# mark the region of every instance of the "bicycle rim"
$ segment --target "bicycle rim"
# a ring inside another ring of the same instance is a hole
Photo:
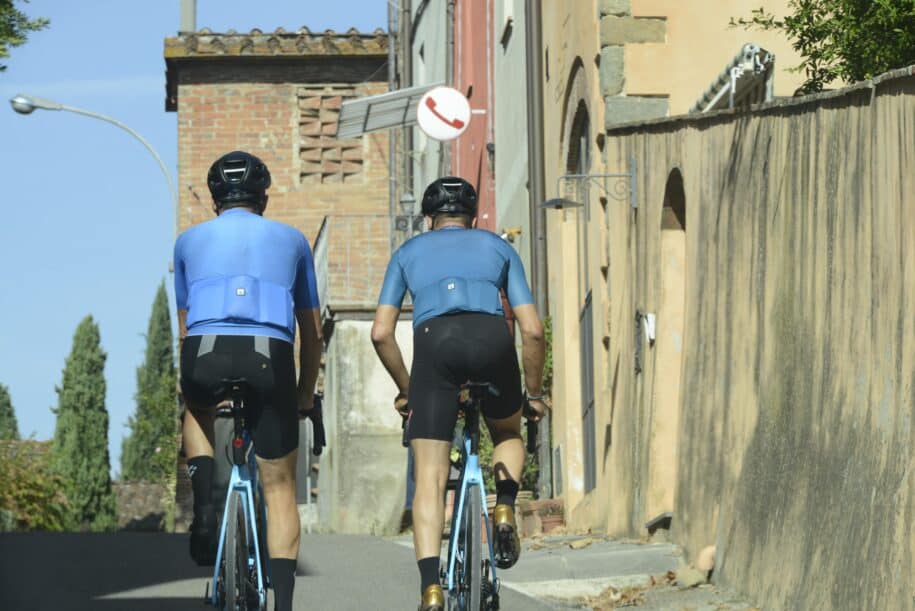
[[[464,560],[462,568],[462,588],[466,611],[477,611],[481,610],[482,578],[482,560],[481,556],[482,544],[481,524],[482,506],[481,494],[478,486],[472,484],[466,491],[463,522]]]

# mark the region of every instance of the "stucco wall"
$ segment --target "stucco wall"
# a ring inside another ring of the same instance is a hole
[[[341,320],[336,323],[326,351],[325,364],[325,424],[327,447],[321,461],[318,496],[318,529],[331,532],[362,534],[397,534],[405,498],[407,451],[402,446],[401,418],[393,411],[393,399],[398,391],[371,347],[371,320]],[[398,323],[396,337],[408,365],[412,359],[412,327],[409,319]]]
[[[610,364],[601,374],[612,382],[610,401],[597,413],[613,426],[598,487],[606,491],[609,530],[616,534],[640,534],[648,514],[645,498],[653,483],[648,458],[657,392],[669,382],[655,360],[660,346],[643,343],[643,372],[634,373],[634,311],[656,312],[661,298],[661,211],[668,177],[675,168],[682,172],[686,211],[686,291],[681,392],[672,535],[692,556],[705,545],[718,545],[716,579],[745,591],[768,609],[913,609],[911,585],[915,569],[915,484],[909,476],[913,466],[915,392],[915,265],[915,156],[915,78],[909,70],[870,87],[762,108],[752,113],[655,122],[608,132],[611,164],[635,155],[639,168],[637,212],[616,206],[607,216],[611,273]]]

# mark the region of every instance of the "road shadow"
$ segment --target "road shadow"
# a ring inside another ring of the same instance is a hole
[[[204,588],[212,569],[198,566],[188,556],[188,535],[153,533],[116,532],[112,533],[0,533],[0,608],[21,611],[69,610],[78,611],[158,611],[166,609],[177,611],[200,611],[207,608],[203,600]],[[191,579],[199,579],[199,594],[190,595],[188,584],[158,588],[155,597],[105,598],[119,593]]]

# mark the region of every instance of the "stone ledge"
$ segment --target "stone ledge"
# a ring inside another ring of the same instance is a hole
[[[610,15],[600,19],[600,46],[615,45],[620,45],[628,43],[663,43],[666,39],[666,19],[660,18],[635,18],[628,16],[623,17]]]
[[[668,110],[668,99],[660,97],[617,96],[605,98],[605,130],[619,124],[662,117],[666,117]]]

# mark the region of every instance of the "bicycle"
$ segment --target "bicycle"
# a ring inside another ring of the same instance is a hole
[[[221,405],[217,410],[217,417],[232,418],[235,424],[231,441],[232,455],[232,467],[220,530],[211,593],[208,581],[205,600],[222,611],[266,611],[267,606],[266,590],[271,584],[269,573],[264,569],[269,566],[266,539],[266,512],[262,485],[258,477],[257,465],[250,432],[247,427],[247,412],[245,400],[248,388],[245,378],[228,378],[222,380],[221,391],[217,394]],[[315,394],[314,409],[319,410],[313,419],[314,427],[313,454],[320,455],[326,443],[321,416],[321,395]],[[227,399],[228,405],[222,403]]]
[[[492,531],[486,506],[482,501],[485,495],[484,481],[479,462],[480,410],[483,396],[486,392],[498,397],[498,390],[489,383],[467,382],[460,387],[459,399],[464,416],[464,424],[458,466],[460,473],[455,489],[455,509],[452,515],[447,568],[443,568],[442,583],[447,593],[447,609],[455,611],[495,611],[499,609],[499,581],[496,574]],[[532,454],[536,449],[537,424],[532,418],[533,410],[525,399],[524,414],[527,419],[527,451]],[[481,520],[485,523],[488,545],[488,559],[482,560],[482,531]]]

